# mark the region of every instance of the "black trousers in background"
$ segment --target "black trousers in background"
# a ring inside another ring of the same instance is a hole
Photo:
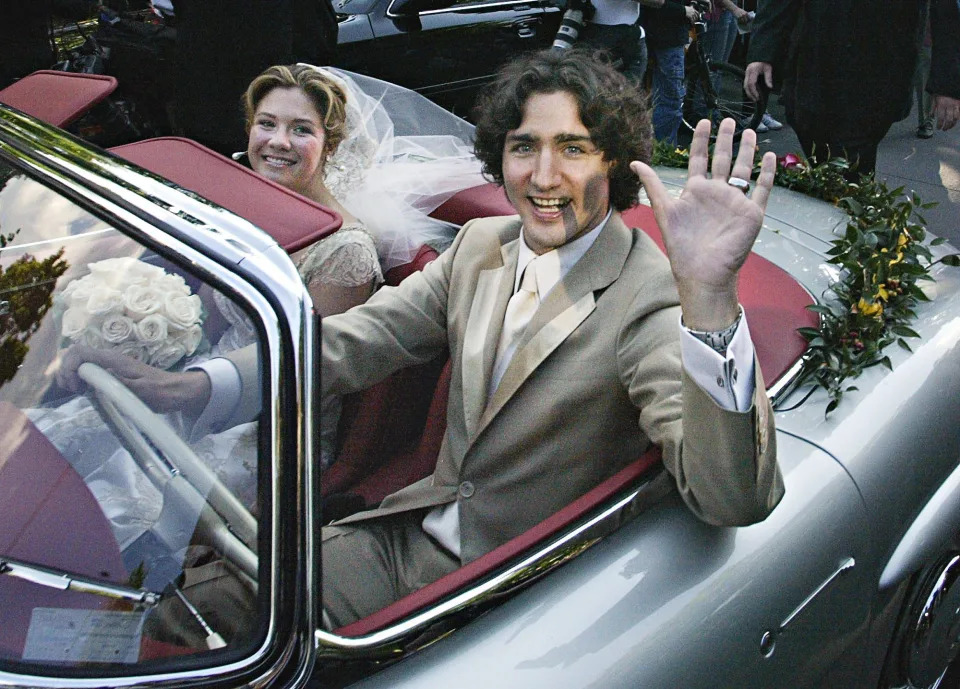
[[[618,69],[638,83],[642,84],[648,61],[648,52],[642,28],[638,24],[602,25],[587,22],[580,38],[580,44],[607,51],[618,64]]]
[[[840,138],[828,132],[795,130],[805,155],[815,163],[824,162],[832,157],[845,157],[853,168],[845,177],[852,182],[856,182],[861,174],[871,174],[875,172],[878,146],[889,130],[889,125],[881,130],[869,131],[854,137]]]

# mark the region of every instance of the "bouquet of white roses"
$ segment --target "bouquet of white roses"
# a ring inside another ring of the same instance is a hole
[[[203,312],[200,298],[194,294],[181,276],[168,273],[161,268],[130,257],[105,259],[88,265],[89,274],[70,282],[54,300],[61,319],[61,334],[67,341],[118,352],[154,367],[168,369],[196,351],[203,338],[202,322]]]

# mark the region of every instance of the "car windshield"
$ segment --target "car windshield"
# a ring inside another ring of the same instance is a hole
[[[199,421],[177,411],[155,412],[112,374],[104,361],[115,360],[176,372],[231,350],[258,344],[257,328],[241,304],[57,192],[0,162],[0,515],[0,670],[109,674],[142,674],[143,663],[160,669],[173,658],[196,655],[195,664],[222,662],[224,654],[249,652],[267,627],[258,598],[258,473],[269,471],[256,421],[237,425],[221,433],[200,432]],[[67,377],[71,352],[88,352],[75,371],[76,386]]]

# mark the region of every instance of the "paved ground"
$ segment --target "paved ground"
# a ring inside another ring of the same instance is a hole
[[[902,186],[917,193],[925,201],[936,201],[939,205],[924,214],[931,232],[949,239],[954,246],[960,247],[960,125],[946,132],[936,131],[932,139],[923,140],[916,138],[916,111],[906,119],[894,125],[880,146],[876,173],[892,187]],[[793,131],[786,124],[782,130],[759,135],[760,150],[774,150],[778,155],[790,152],[800,152],[801,148]],[[774,96],[768,109],[778,120],[785,122],[782,109]]]

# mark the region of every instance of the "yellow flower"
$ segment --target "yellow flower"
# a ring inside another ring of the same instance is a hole
[[[898,238],[897,245],[898,248],[902,248],[909,242],[909,238],[906,233],[901,232]]]
[[[876,302],[872,303],[867,302],[865,298],[861,298],[857,305],[857,311],[862,314],[869,317],[874,316],[878,317],[882,315],[883,311],[883,307],[881,303]]]
[[[895,258],[887,263],[891,267],[898,263],[902,261],[904,257],[903,251],[898,251]]]
[[[875,299],[880,300],[887,301],[889,296],[889,292],[882,285],[878,287],[878,290],[875,296]]]

